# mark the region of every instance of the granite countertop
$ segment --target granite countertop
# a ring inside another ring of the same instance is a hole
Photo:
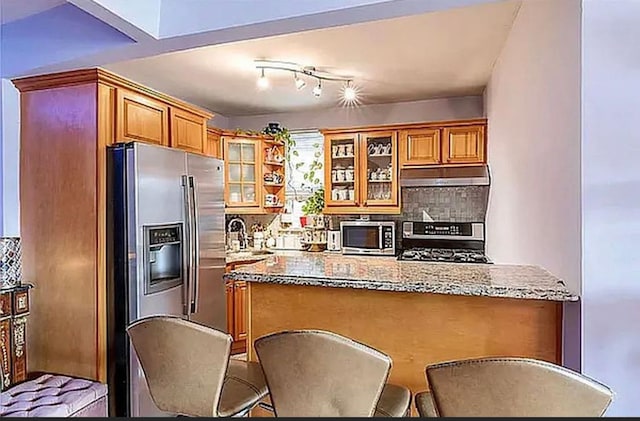
[[[234,263],[252,262],[264,260],[272,256],[301,256],[303,252],[302,250],[282,250],[278,249],[262,250],[256,253],[251,250],[247,249],[239,252],[234,252],[228,251],[226,254],[225,260],[227,264]]]
[[[480,264],[466,263],[441,263],[398,261],[395,257],[349,256],[324,252],[314,253],[295,252],[288,254],[279,254],[268,256],[260,262],[240,267],[226,274],[225,279],[255,282],[297,285],[353,288],[390,291],[531,299],[558,301],[574,301],[579,298],[569,291],[563,281],[540,267],[527,265]]]

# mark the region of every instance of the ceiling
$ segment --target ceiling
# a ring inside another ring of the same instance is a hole
[[[266,71],[272,87],[260,92],[255,85],[259,73],[252,64],[254,59],[290,61],[354,77],[354,84],[359,88],[361,104],[387,103],[443,97],[481,94],[489,79],[493,66],[507,37],[520,4],[520,0],[508,0],[419,15],[213,46],[112,64],[104,67],[131,79],[226,116],[263,114],[333,107],[339,103],[342,84],[335,82],[324,82],[322,97],[316,98],[310,93],[315,81],[308,80],[306,89],[299,92],[294,87],[293,74],[288,72]]]
[[[50,9],[63,4],[67,2],[64,0],[0,0],[0,22],[3,24],[18,20]]]

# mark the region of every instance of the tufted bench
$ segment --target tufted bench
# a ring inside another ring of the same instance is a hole
[[[18,384],[0,393],[0,417],[107,417],[107,385],[98,382],[59,375],[45,374],[35,379]]]

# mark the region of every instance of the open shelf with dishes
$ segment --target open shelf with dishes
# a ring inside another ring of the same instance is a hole
[[[263,207],[266,212],[279,212],[284,208],[285,196],[284,159],[285,161],[285,145],[280,142],[266,142],[263,146]]]

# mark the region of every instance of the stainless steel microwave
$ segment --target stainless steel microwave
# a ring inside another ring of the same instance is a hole
[[[395,222],[391,221],[368,221],[354,220],[352,221],[341,221],[340,226],[342,245],[341,249],[343,254],[380,255],[395,255]]]

